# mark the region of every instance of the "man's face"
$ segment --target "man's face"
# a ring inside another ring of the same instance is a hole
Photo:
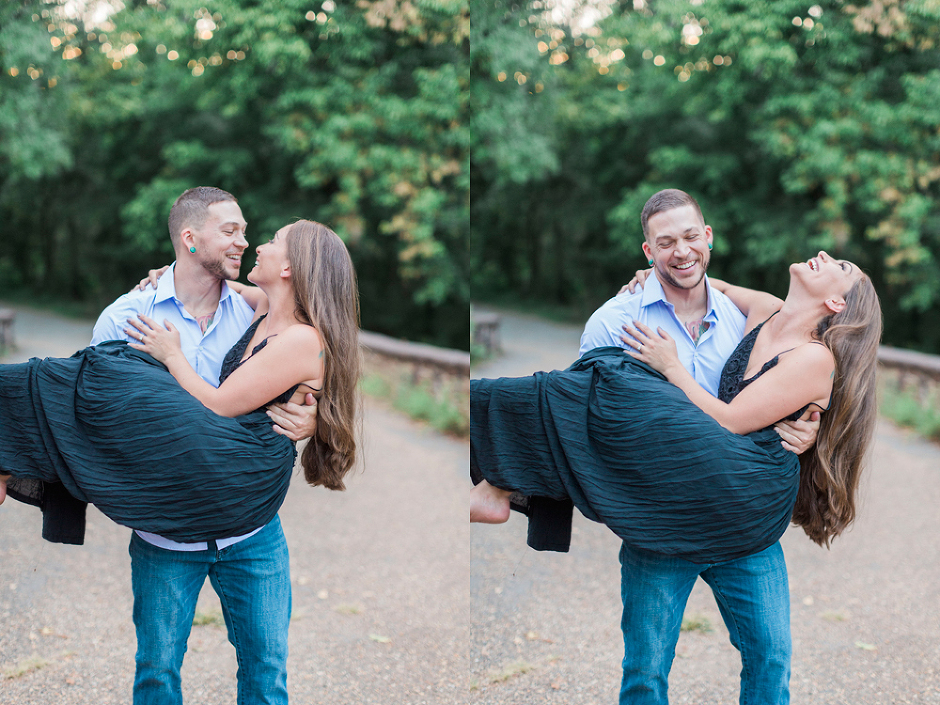
[[[691,205],[656,213],[647,220],[648,237],[643,246],[644,253],[652,260],[658,277],[664,286],[685,290],[693,289],[702,282],[710,260],[709,246],[712,241],[712,229],[704,224],[697,210]]]
[[[208,206],[209,216],[202,226],[193,230],[194,244],[199,263],[207,271],[223,280],[238,278],[242,255],[248,245],[245,235],[247,224],[237,203],[233,201],[221,201]]]

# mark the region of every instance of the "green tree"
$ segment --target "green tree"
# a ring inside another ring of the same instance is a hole
[[[43,152],[57,134],[68,157],[55,172],[32,173],[10,162],[0,174],[0,217],[19,202],[25,206],[17,240],[29,257],[46,260],[42,273],[30,269],[18,283],[54,287],[59,293],[104,302],[139,276],[144,267],[171,255],[165,224],[171,202],[186,186],[217,185],[238,195],[249,222],[250,239],[257,243],[286,222],[302,216],[329,223],[347,241],[359,272],[364,327],[454,346],[468,346],[468,267],[469,114],[468,9],[462,0],[315,2],[284,0],[259,2],[168,0],[162,3],[133,3],[93,27],[63,15],[64,7],[36,2],[54,16],[36,23],[24,14],[14,18],[22,33],[44,34],[46,60],[69,71],[43,93],[39,111],[57,104],[59,123],[35,140]],[[35,241],[36,234],[49,230],[44,218],[54,218],[61,233],[51,248]],[[22,75],[10,75],[11,57],[3,53],[3,80],[24,83]],[[4,271],[25,271],[21,263],[3,255]],[[62,242],[76,243],[70,252]]]
[[[786,294],[786,263],[804,259],[821,247],[858,262],[871,273],[882,296],[886,317],[886,341],[940,352],[940,281],[937,277],[940,158],[935,127],[940,118],[937,30],[940,6],[922,2],[883,2],[857,7],[837,2],[761,2],[656,0],[613,4],[610,15],[578,37],[567,27],[566,61],[552,66],[552,52],[544,52],[542,70],[554,70],[554,133],[560,168],[555,176],[531,182],[515,200],[523,204],[550,192],[550,206],[527,211],[538,219],[529,228],[559,228],[571,244],[563,264],[528,288],[544,296],[560,289],[581,306],[595,307],[641,264],[638,214],[646,198],[661,187],[681,187],[697,196],[718,237],[712,271],[735,281]],[[530,260],[532,255],[514,238],[504,245],[503,262]],[[489,224],[496,233],[515,232],[513,217],[489,213],[508,225]],[[520,41],[538,42],[532,30]]]

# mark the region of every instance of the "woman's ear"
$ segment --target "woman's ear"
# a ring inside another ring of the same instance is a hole
[[[846,304],[845,300],[841,297],[836,298],[830,298],[825,301],[825,306],[833,313],[839,313],[845,308]]]

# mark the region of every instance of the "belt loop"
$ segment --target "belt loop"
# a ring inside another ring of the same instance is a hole
[[[213,539],[209,539],[207,543],[210,550],[217,553],[219,551],[217,542]]]

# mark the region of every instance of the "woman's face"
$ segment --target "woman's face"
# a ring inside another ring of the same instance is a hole
[[[285,226],[279,230],[268,242],[258,246],[256,250],[257,255],[255,264],[247,277],[250,282],[257,284],[274,281],[279,278],[289,276],[289,262],[287,252],[287,232],[290,226]]]
[[[790,267],[791,278],[799,282],[808,291],[824,300],[833,299],[843,300],[844,295],[862,275],[860,269],[852,263],[845,260],[838,260],[833,258],[824,251],[820,251],[817,255],[805,262],[795,263]]]

